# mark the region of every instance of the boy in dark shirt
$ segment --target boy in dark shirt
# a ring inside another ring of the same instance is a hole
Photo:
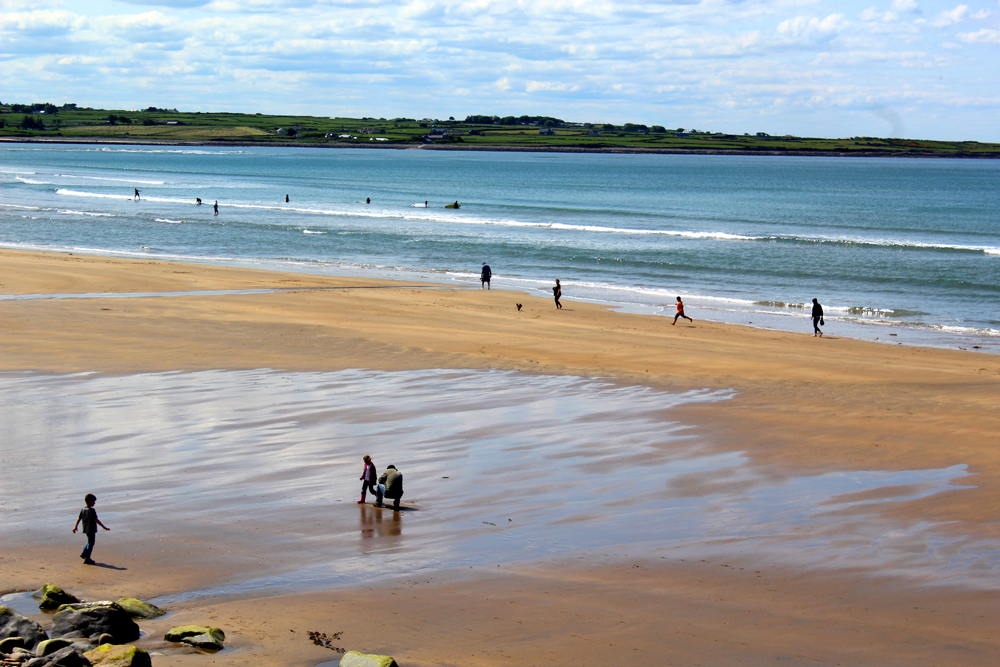
[[[85,499],[86,507],[80,511],[78,518],[72,532],[76,533],[82,521],[83,532],[88,536],[88,542],[81,554],[85,564],[94,564],[95,562],[91,558],[96,536],[97,526],[109,530],[99,519],[94,506],[96,502],[96,497],[92,494],[86,494]]]

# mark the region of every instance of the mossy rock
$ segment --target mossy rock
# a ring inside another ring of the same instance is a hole
[[[64,648],[72,646],[74,642],[64,638],[54,638],[41,641],[35,647],[35,655],[39,657],[47,656]]]
[[[66,592],[58,586],[50,583],[45,583],[42,588],[32,594],[32,597],[39,599],[39,608],[46,610],[58,609],[62,605],[80,602],[78,598]]]
[[[58,613],[66,609],[78,610],[98,608],[112,608],[121,611],[125,611],[116,602],[108,600],[103,601],[81,602],[68,603],[60,605],[56,611]]]
[[[48,639],[48,635],[36,621],[27,618],[16,611],[5,606],[0,606],[0,639],[16,638],[21,640],[24,648],[32,648],[40,642]]]
[[[165,615],[165,611],[148,602],[134,598],[120,598],[116,603],[134,618],[142,620],[147,620],[159,617]]]
[[[164,638],[167,641],[185,643],[198,648],[213,650],[221,650],[224,646],[225,634],[219,627],[209,626],[191,625],[193,626],[178,626],[167,632]]]
[[[392,657],[388,656],[372,654],[365,654],[355,651],[349,651],[341,658],[340,667],[398,667],[396,662]]]
[[[10,636],[12,637],[7,637],[0,640],[0,654],[11,654],[14,648],[25,648],[25,638],[18,636]]]
[[[151,660],[149,655],[145,650],[129,645],[122,645],[106,644],[84,654],[94,667],[151,667]]]

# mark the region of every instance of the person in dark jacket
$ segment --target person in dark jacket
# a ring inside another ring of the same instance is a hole
[[[490,288],[491,275],[492,275],[491,269],[487,263],[483,263],[481,273],[481,289],[485,288],[485,289],[489,290]]]
[[[376,488],[376,506],[381,507],[383,498],[389,498],[394,499],[393,508],[398,510],[400,501],[403,494],[403,475],[396,469],[394,465],[388,465],[386,469],[378,479],[378,484]]]
[[[822,338],[823,334],[820,328],[820,324],[825,324],[824,319],[824,312],[822,307],[818,302],[817,298],[813,298],[811,303],[813,303],[811,316],[812,318],[814,329],[814,337],[818,336]]]

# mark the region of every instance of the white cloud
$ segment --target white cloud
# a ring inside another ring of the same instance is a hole
[[[978,31],[967,33],[961,33],[957,36],[964,42],[971,44],[1000,44],[1000,30],[990,29],[982,29]]]
[[[936,17],[930,21],[930,25],[937,27],[944,27],[958,23],[963,20],[968,12],[968,6],[963,4],[958,6],[951,10],[943,11]]]
[[[579,86],[566,83],[554,82],[528,81],[525,90],[530,93],[534,92],[549,91],[558,91],[562,92],[579,90]]]

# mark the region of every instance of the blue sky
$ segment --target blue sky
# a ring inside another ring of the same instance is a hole
[[[863,135],[1000,142],[1000,1],[924,2],[917,0],[783,0],[767,2],[756,0],[473,0],[466,2],[411,0],[0,0],[0,101],[46,102],[128,109],[156,106],[195,111],[234,111],[342,116],[462,118],[469,114],[546,115],[576,121],[657,124],[703,130],[836,137]]]

